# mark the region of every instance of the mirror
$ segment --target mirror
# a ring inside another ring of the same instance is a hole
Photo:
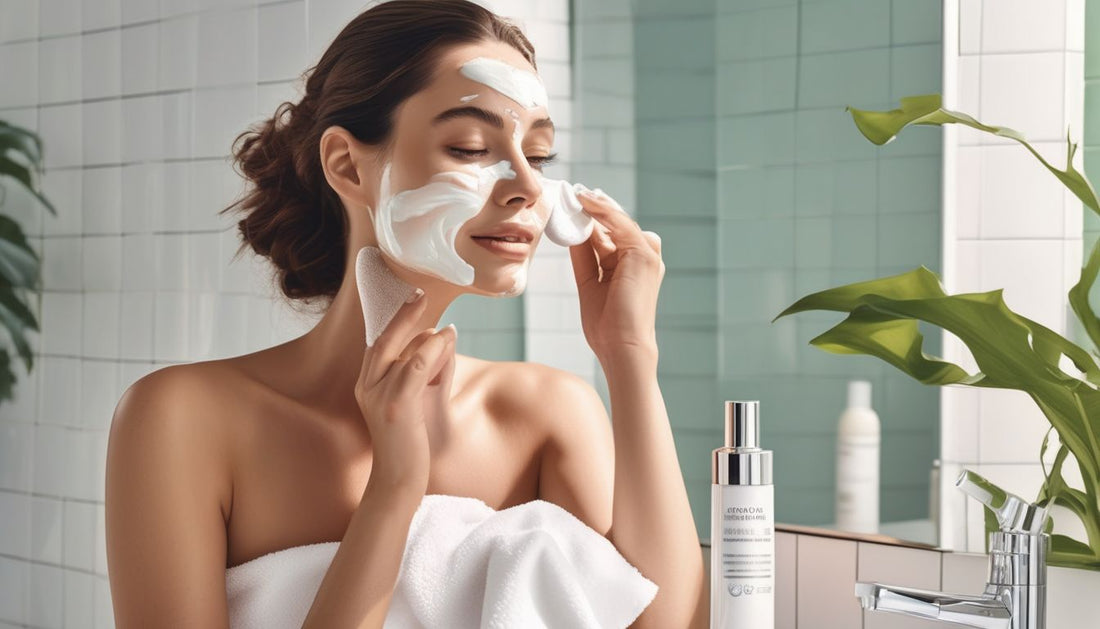
[[[574,181],[595,183],[632,209],[642,227],[660,233],[667,269],[658,310],[659,376],[701,540],[709,539],[711,451],[723,443],[723,400],[759,399],[763,446],[774,451],[776,522],[835,527],[838,418],[846,406],[849,380],[868,380],[881,426],[880,534],[933,544],[931,476],[939,448],[939,390],[919,384],[876,358],[828,354],[808,344],[842,317],[835,313],[807,312],[772,323],[773,318],[799,297],[826,288],[906,271],[921,265],[941,271],[940,133],[914,133],[903,142],[877,148],[859,134],[844,106],[888,110],[904,95],[941,91],[941,3],[838,3],[795,0],[702,2],[577,0],[574,4]],[[939,334],[928,335],[926,351],[939,353]]]

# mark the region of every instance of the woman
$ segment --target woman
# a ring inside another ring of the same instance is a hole
[[[302,102],[282,109],[235,152],[254,189],[239,202],[247,215],[238,223],[243,242],[273,262],[287,298],[326,303],[324,315],[311,331],[284,344],[242,356],[163,368],[138,380],[122,395],[111,426],[106,482],[107,548],[117,626],[227,626],[225,570],[269,553],[322,541],[341,541],[305,621],[309,627],[383,626],[411,519],[425,493],[471,496],[498,510],[540,498],[560,505],[612,541],[621,554],[661,588],[635,627],[703,627],[707,609],[701,553],[656,375],[655,307],[664,268],[657,235],[643,231],[607,195],[582,196],[582,206],[599,223],[588,241],[569,249],[580,296],[584,334],[608,378],[613,426],[592,386],[572,374],[536,364],[484,361],[454,353],[454,327],[435,328],[443,311],[459,294],[516,295],[523,290],[527,265],[549,217],[540,170],[549,157],[555,133],[544,101],[518,102],[536,70],[533,48],[518,28],[469,1],[394,0],[364,11],[344,28],[310,74]],[[374,343],[363,350],[364,325],[353,263],[362,246],[379,246],[388,191],[420,190],[443,173],[486,168],[504,161],[510,166],[454,237],[454,253],[472,269],[472,280],[463,284],[387,257],[391,272],[424,292],[420,299],[403,306]],[[500,242],[506,233],[528,242]]]

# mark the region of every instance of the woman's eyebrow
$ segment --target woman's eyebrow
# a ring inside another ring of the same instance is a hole
[[[495,113],[475,106],[462,106],[445,110],[433,118],[432,124],[435,125],[450,120],[465,117],[472,117],[478,119],[499,129],[503,129],[504,123],[502,117]],[[554,125],[550,118],[542,118],[532,122],[531,129],[547,128],[554,129]]]

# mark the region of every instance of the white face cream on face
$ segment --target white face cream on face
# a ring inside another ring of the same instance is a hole
[[[548,103],[547,93],[544,86],[535,74],[499,60],[485,57],[477,57],[463,64],[460,71],[466,77],[484,84],[529,109],[541,106],[546,107]]]
[[[585,212],[576,197],[576,193],[586,188],[582,185],[540,177],[544,202],[550,209],[549,219],[545,227],[545,233],[550,240],[562,246],[572,246],[587,241],[594,227],[594,220]],[[470,79],[483,83],[528,109],[547,105],[548,99],[545,89],[537,75],[496,59],[478,57],[465,63],[462,67],[462,73]],[[508,107],[504,111],[513,119],[513,139],[518,151],[522,151],[519,114]]]
[[[498,179],[516,177],[509,161],[503,160],[488,167],[473,166],[463,171],[447,171],[433,175],[427,185],[392,195],[390,183],[390,163],[384,166],[380,188],[378,208],[373,217],[379,248],[408,267],[458,285],[472,285],[475,269],[459,256],[455,248],[455,240],[461,225],[480,212]]]

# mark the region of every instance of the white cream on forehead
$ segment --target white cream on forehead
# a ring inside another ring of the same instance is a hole
[[[529,109],[548,106],[548,98],[546,90],[538,76],[529,71],[521,69],[500,60],[484,57],[477,57],[462,64],[460,71],[466,77],[484,84]]]
[[[458,285],[471,285],[474,281],[475,269],[459,256],[455,247],[455,240],[461,225],[480,212],[498,179],[515,178],[516,174],[506,159],[487,167],[472,166],[469,170],[438,172],[422,187],[391,194],[390,174],[391,163],[384,166],[380,188],[378,208],[372,217],[379,246],[385,253],[408,267]]]

